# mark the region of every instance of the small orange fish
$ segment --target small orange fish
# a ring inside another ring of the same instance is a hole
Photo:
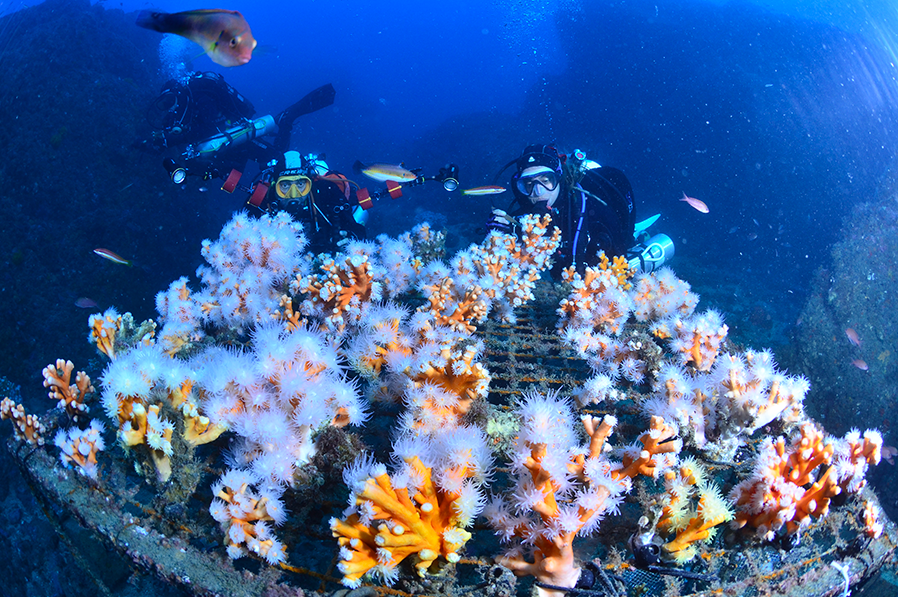
[[[860,346],[861,342],[858,335],[854,329],[849,327],[845,329],[845,333],[851,344],[856,346]]]
[[[855,359],[851,361],[852,365],[863,371],[867,371],[868,370],[868,366],[864,360],[859,359]]]
[[[133,262],[125,259],[119,255],[114,252],[104,248],[97,248],[92,251],[99,256],[109,260],[116,263],[128,266],[132,266]]]
[[[186,38],[200,45],[215,63],[227,67],[244,65],[250,61],[257,42],[254,38],[247,22],[240,12],[216,9],[205,9],[173,13],[145,10],[138,14],[136,24],[141,27],[163,33],[172,33]]]
[[[462,194],[467,195],[475,196],[497,194],[503,193],[507,190],[505,187],[492,185],[482,186],[464,190],[463,189]]]
[[[702,213],[709,213],[709,209],[706,204],[702,201],[698,199],[687,196],[683,191],[683,197],[679,200],[688,203],[692,207],[698,211]]]

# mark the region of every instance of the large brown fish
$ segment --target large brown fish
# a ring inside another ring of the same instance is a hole
[[[240,12],[215,9],[203,9],[173,13],[168,13],[153,11],[142,11],[138,14],[136,25],[162,33],[173,33],[186,38],[200,45],[214,62],[226,67],[243,65],[249,62],[257,42],[254,38],[247,22]]]

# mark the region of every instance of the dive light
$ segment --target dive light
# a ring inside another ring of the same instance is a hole
[[[188,173],[186,168],[179,166],[172,158],[166,158],[163,163],[164,167],[169,174],[173,183],[179,185],[185,181]]]
[[[437,177],[436,178],[441,181],[444,189],[450,192],[457,190],[459,185],[458,178],[459,170],[457,164],[448,164],[448,166],[441,168]]]

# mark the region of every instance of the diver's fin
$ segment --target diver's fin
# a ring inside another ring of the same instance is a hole
[[[286,151],[289,145],[294,120],[299,117],[319,110],[333,104],[335,96],[335,90],[332,84],[326,84],[312,91],[278,115],[275,120],[279,130],[272,146],[280,152]]]
[[[288,124],[287,129],[292,128],[292,124],[295,119],[301,116],[312,113],[329,106],[333,104],[335,96],[335,90],[332,84],[326,84],[312,91],[282,112],[276,119],[277,124],[281,127],[282,123]]]
[[[660,218],[660,213],[653,216],[635,224],[634,233],[634,238],[638,238],[639,234],[640,234],[646,230]]]
[[[329,106],[333,104],[335,97],[335,90],[332,84],[326,84],[310,92],[296,103],[292,109],[297,110],[296,117],[314,112]]]

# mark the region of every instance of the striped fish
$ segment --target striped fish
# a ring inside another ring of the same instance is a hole
[[[478,196],[504,193],[507,189],[505,187],[492,185],[482,186],[461,191],[465,195]]]
[[[129,267],[133,265],[133,262],[125,259],[119,255],[114,252],[104,248],[96,248],[92,252],[99,256],[109,260],[115,263],[125,265]]]

